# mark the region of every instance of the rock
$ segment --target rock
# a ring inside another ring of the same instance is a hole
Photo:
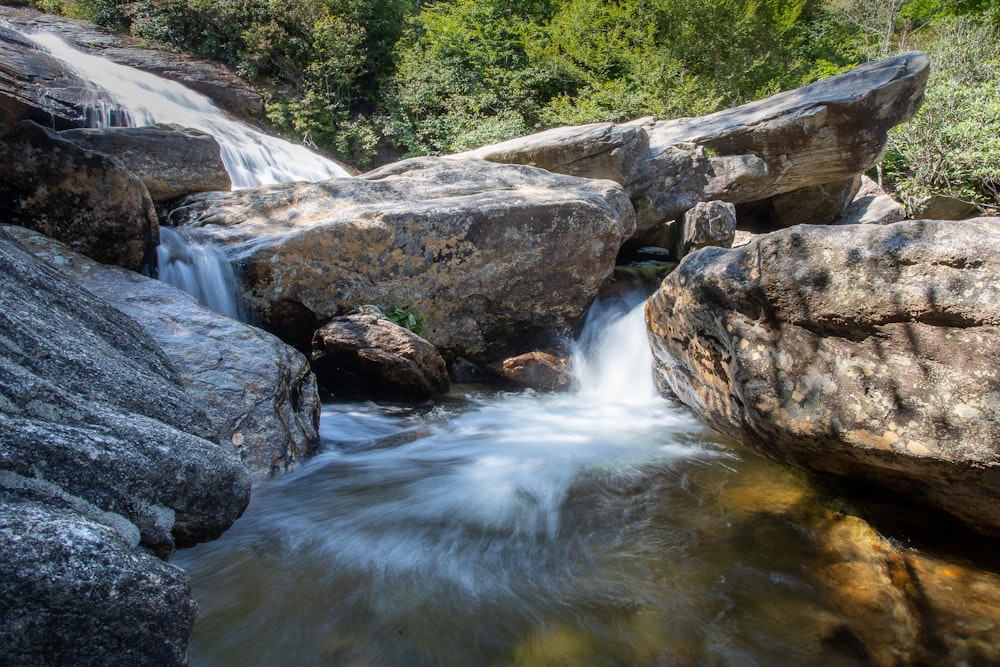
[[[394,323],[373,306],[362,306],[357,313],[335,318],[314,333],[310,359],[321,385],[337,397],[352,399],[383,399],[421,402],[447,393],[450,387],[446,364],[433,345],[414,333]]]
[[[118,514],[137,527],[142,545],[165,557],[175,548],[218,537],[241,514],[249,499],[250,478],[240,463],[211,440],[215,432],[202,411],[182,389],[174,372],[154,341],[133,321],[24,251],[5,230],[0,229],[0,360],[0,470],[45,481],[108,512]]]
[[[771,224],[774,230],[799,224],[830,224],[842,217],[846,209],[858,193],[861,185],[860,175],[846,179],[839,179],[833,182],[808,187],[777,195],[770,199]]]
[[[784,193],[843,180],[864,172],[881,158],[888,129],[912,117],[920,107],[930,67],[926,55],[911,53],[860,66],[843,74],[762,100],[701,117],[660,121],[641,119],[620,125],[600,124],[551,130],[459,155],[506,163],[533,164],[552,171],[586,177],[613,178],[625,187],[637,209],[640,237],[664,223],[676,219],[699,202],[715,200],[737,203],[760,201]]]
[[[756,238],[748,245],[730,250],[707,248],[687,256],[647,304],[647,317],[659,381],[716,428],[773,459],[886,488],[919,503],[945,510],[973,529],[990,536],[1000,536],[1000,280],[994,259],[1000,252],[1000,218],[986,218],[963,222],[909,221],[886,225],[800,226]]]
[[[158,221],[149,195],[142,183],[116,159],[87,150],[32,121],[22,121],[0,138],[0,160],[8,166],[0,172],[0,224],[25,226],[66,243],[76,251],[103,263],[116,264],[134,270],[155,265],[155,250],[159,235]]]
[[[821,558],[827,561],[810,574],[816,589],[845,619],[844,629],[864,649],[866,664],[882,667],[927,664],[921,660],[925,648],[921,610],[917,605],[918,595],[903,555],[865,521],[855,516],[835,514],[816,520],[812,532]]]
[[[559,356],[543,351],[533,351],[494,363],[491,367],[500,377],[517,385],[542,391],[563,391],[570,388],[572,381],[572,376],[568,368],[568,359],[564,356]]]
[[[709,202],[700,202],[684,214],[675,256],[680,258],[699,248],[710,246],[730,247],[735,237],[737,219],[734,205],[719,200]]]
[[[190,193],[219,190],[231,190],[232,184],[221,158],[219,143],[210,135],[198,130],[172,125],[152,125],[135,128],[101,128],[68,130],[60,133],[60,137],[68,139],[90,151],[105,154],[118,159],[143,182],[154,202],[161,203]]]
[[[959,560],[945,559],[917,551],[903,551],[909,572],[919,593],[918,602],[929,610],[928,615],[934,621],[926,625],[931,635],[927,642],[939,653],[924,664],[971,665],[989,665],[1000,664],[1000,574]]]
[[[529,167],[437,158],[415,158],[351,179],[267,186],[228,193],[207,193],[187,196],[169,218],[177,224],[201,226],[240,265],[245,287],[267,329],[303,348],[313,331],[325,321],[365,304],[400,306],[425,312],[429,325],[422,335],[449,360],[461,356],[478,363],[545,346],[553,336],[567,333],[578,325],[593,299],[612,273],[618,248],[634,229],[634,213],[625,193],[615,183],[572,178]]]
[[[61,129],[81,126],[86,120],[87,99],[93,99],[93,87],[66,69],[64,65],[14,30],[0,25],[0,132],[5,132],[21,120],[32,120],[41,124]],[[0,7],[0,15],[8,8]]]
[[[980,211],[975,205],[957,198],[945,195],[937,194],[925,196],[915,203],[913,209],[913,215],[920,218],[946,220],[962,220],[976,216]]]
[[[45,484],[0,471],[0,637],[0,663],[11,665],[80,666],[159,666],[187,664],[187,642],[198,610],[190,595],[188,576],[181,570],[137,548],[138,536],[120,528],[98,509],[45,488]]]
[[[212,427],[211,437],[240,458],[252,473],[260,476],[288,468],[315,450],[318,443],[319,398],[314,377],[303,355],[262,330],[218,314],[198,304],[191,296],[167,284],[115,267],[104,266],[72,252],[62,244],[25,229],[12,227],[7,230],[33,255],[136,321],[161,349],[176,372],[184,391],[205,413]]]
[[[148,42],[112,33],[90,23],[41,13],[31,8],[0,6],[0,16],[25,32],[53,32],[79,48],[104,57],[114,62],[150,72],[185,85],[211,98],[228,111],[247,118],[263,118],[265,114],[261,95],[250,85],[231,70],[220,63],[198,59],[166,49],[149,48]]]
[[[889,195],[873,180],[864,175],[861,181],[861,185],[854,199],[845,210],[843,214],[834,224],[887,224],[904,220],[905,210],[903,206]]]

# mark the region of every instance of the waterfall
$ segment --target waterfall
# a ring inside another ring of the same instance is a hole
[[[186,230],[161,227],[161,243],[157,249],[157,255],[160,279],[190,294],[207,307],[217,312],[242,321],[250,321],[250,314],[240,298],[240,283],[231,263],[218,246]]]
[[[107,99],[96,101],[87,116],[92,126],[142,126],[157,123],[172,123],[203,131],[214,136],[220,144],[222,159],[236,189],[265,184],[298,181],[318,181],[350,175],[344,168],[304,147],[265,134],[249,126],[229,118],[208,98],[178,83],[80,51],[55,34],[40,33],[27,36],[33,41],[47,50],[86,80],[107,91]]]

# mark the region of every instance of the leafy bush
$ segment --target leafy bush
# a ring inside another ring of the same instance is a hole
[[[941,194],[971,203],[983,211],[1000,208],[1000,41],[997,29],[984,22],[956,16],[940,22],[917,43],[930,55],[933,65],[923,107],[912,120],[892,130],[885,170],[900,197],[911,211],[928,195]]]
[[[380,307],[379,310],[391,321],[396,324],[409,330],[419,336],[425,331],[428,324],[428,320],[426,315],[421,309],[406,309],[396,306],[391,307]]]

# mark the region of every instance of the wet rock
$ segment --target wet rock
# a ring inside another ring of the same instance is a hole
[[[502,378],[519,386],[544,391],[564,391],[570,388],[572,381],[572,376],[568,366],[568,359],[562,355],[557,355],[544,351],[532,351],[492,364],[491,368]]]
[[[143,70],[180,83],[209,97],[232,113],[251,118],[264,118],[262,96],[250,85],[230,69],[217,62],[202,60],[166,49],[151,48],[147,42],[109,32],[91,23],[41,13],[31,8],[0,6],[0,16],[25,32],[53,32],[79,48],[107,58],[113,62]]]
[[[149,194],[139,179],[115,159],[86,149],[31,121],[22,121],[0,138],[0,159],[6,166],[0,173],[0,224],[18,225],[30,228],[68,244],[73,250],[103,263],[116,264],[135,271],[152,264],[159,233],[158,221]]]
[[[219,190],[231,190],[232,184],[221,158],[219,143],[210,135],[198,130],[172,125],[152,125],[135,128],[101,128],[68,130],[60,133],[60,137],[68,139],[90,151],[102,153],[118,159],[143,182],[154,202],[161,203],[190,193]]]
[[[44,125],[61,129],[80,126],[85,122],[88,100],[92,98],[93,87],[68,70],[62,63],[15,31],[0,25],[0,132],[5,132],[22,120],[31,120]]]
[[[99,510],[78,500],[63,498],[36,481],[0,472],[0,637],[0,663],[11,665],[121,667],[187,665],[187,642],[198,610],[190,595],[188,577],[182,570],[136,548],[138,538]]]
[[[975,530],[994,536],[1000,535],[1000,304],[995,258],[1000,251],[1000,218],[961,222],[909,221],[887,225],[801,226],[759,237],[748,245],[730,250],[707,248],[687,256],[647,304],[647,317],[660,385],[668,388],[716,429],[778,461],[887,488],[915,502],[945,510]]]
[[[612,182],[577,179],[529,167],[437,158],[417,158],[392,165],[357,178],[252,188],[230,193],[208,193],[189,196],[169,217],[178,224],[200,226],[241,265],[245,287],[268,329],[299,346],[308,345],[301,332],[316,321],[322,322],[365,304],[401,305],[425,312],[429,325],[422,335],[448,359],[464,357],[480,364],[547,345],[553,337],[573,330],[612,272],[619,247],[634,229],[634,212],[623,190]]]
[[[314,333],[310,360],[322,387],[341,398],[362,399],[370,398],[418,402],[434,398],[447,392],[450,386],[446,363],[432,344],[408,330],[392,322],[374,306],[362,306],[357,313],[335,318]]]
[[[115,267],[104,266],[72,252],[56,241],[20,228],[8,229],[33,255],[134,320],[153,339],[177,373],[178,379],[186,394],[204,411],[211,425],[213,439],[237,456],[257,476],[288,468],[315,450],[318,443],[319,398],[314,377],[303,355],[262,330],[218,314],[198,304],[191,296],[165,283]]]
[[[640,237],[651,233],[656,227],[676,219],[699,202],[715,200],[737,203],[761,201],[783,193],[845,180],[864,172],[881,158],[888,129],[912,117],[920,107],[929,70],[928,57],[919,53],[910,53],[861,66],[843,74],[792,91],[702,117],[661,121],[642,119],[618,125],[608,123],[550,130],[459,155],[500,162],[536,165],[555,172],[616,180],[624,186],[637,210]]]

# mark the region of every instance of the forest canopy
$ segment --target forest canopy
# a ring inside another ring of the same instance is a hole
[[[887,184],[912,209],[930,194],[945,194],[989,211],[1000,207],[1000,11],[992,0],[631,0],[379,0],[32,0],[32,4],[45,11],[90,20],[115,30],[226,63],[267,91],[267,122],[290,138],[312,144],[362,168],[404,156],[461,151],[554,126],[652,116],[663,118],[707,113],[810,83],[864,62],[919,48],[931,55],[933,71],[924,108],[914,120],[893,131],[883,169]]]

